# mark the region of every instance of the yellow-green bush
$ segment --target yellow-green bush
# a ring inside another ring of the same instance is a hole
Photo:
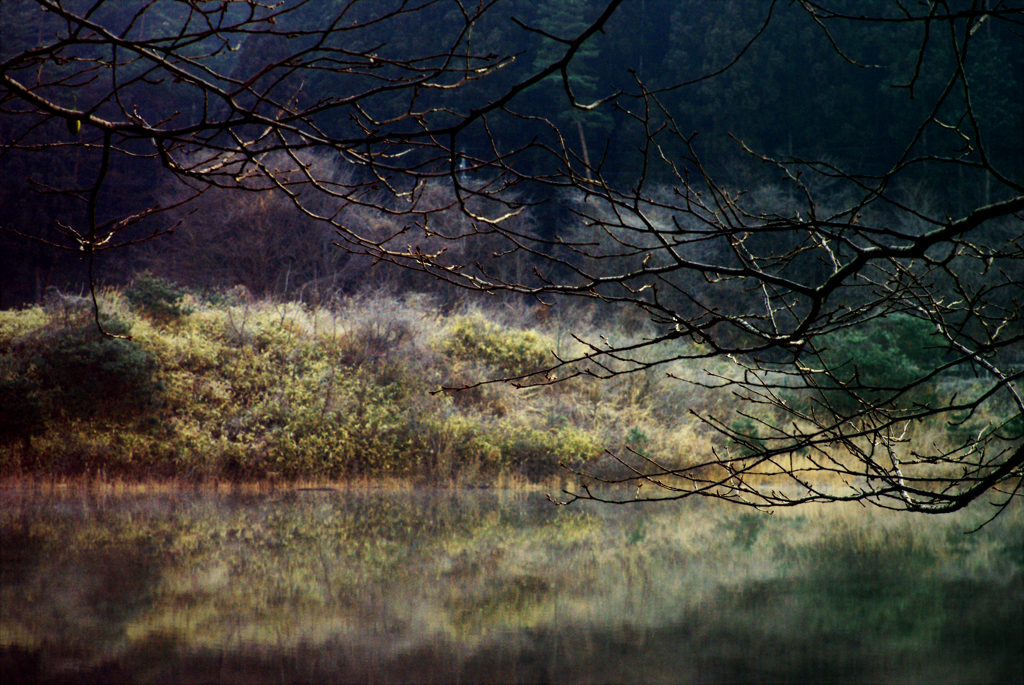
[[[443,349],[458,359],[482,362],[493,366],[504,374],[514,378],[542,370],[556,361],[550,351],[553,347],[552,342],[533,330],[505,329],[479,315],[457,316],[448,327],[448,336],[443,345]]]
[[[51,318],[43,308],[37,306],[18,310],[0,310],[0,354],[5,354],[9,352],[16,341],[27,334],[38,330],[50,323]]]
[[[537,428],[530,425],[507,423],[498,429],[495,442],[508,464],[529,477],[544,477],[552,475],[558,470],[560,464],[579,465],[583,462],[591,460],[600,453],[600,446],[596,440],[577,429],[570,427],[562,427],[554,430]]]

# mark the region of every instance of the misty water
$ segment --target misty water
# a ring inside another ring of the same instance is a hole
[[[1024,683],[1024,517],[1017,506],[978,533],[964,535],[989,512],[984,507],[943,518],[901,515],[857,506],[808,507],[768,514],[701,501],[642,507],[552,506],[542,493],[483,490],[280,490],[255,494],[195,492],[114,494],[85,490],[47,492],[10,488],[0,492],[0,600],[0,662],[5,682],[213,683],[547,683],[891,682]]]

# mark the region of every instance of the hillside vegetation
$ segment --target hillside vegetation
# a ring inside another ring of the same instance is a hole
[[[777,408],[718,386],[742,372],[728,360],[678,359],[682,354],[699,355],[702,350],[682,340],[658,350],[661,359],[676,359],[641,371],[598,380],[565,367],[523,379],[588,350],[582,343],[621,345],[652,335],[641,318],[609,309],[509,304],[440,306],[426,295],[381,293],[318,298],[317,304],[253,298],[245,288],[196,293],[144,273],[126,288],[103,291],[99,301],[105,336],[96,329],[91,300],[52,292],[45,305],[0,312],[0,475],[129,479],[176,478],[188,481],[330,480],[357,477],[402,476],[439,482],[486,483],[507,478],[537,482],[570,473],[561,466],[604,477],[624,476],[653,460],[669,468],[694,467],[725,453],[741,457],[778,440]],[[896,317],[883,328],[852,329],[830,341],[829,358],[868,379],[922,374],[936,365],[939,353],[928,352],[927,333]],[[1006,416],[978,412],[953,423],[936,420],[912,422],[903,427],[907,451],[915,440],[954,446],[985,430],[1014,430]],[[979,392],[974,379],[942,375],[915,390],[908,403]],[[798,406],[823,393],[839,408],[847,399],[839,389],[793,388],[786,401]],[[605,369],[626,369],[626,361],[603,358]],[[711,427],[728,427],[731,441]],[[770,476],[771,462],[757,473]]]
[[[622,339],[628,320],[598,329],[585,310],[556,313],[549,306],[485,309],[467,305],[442,313],[427,296],[362,295],[313,307],[296,302],[254,301],[243,288],[196,296],[157,278],[140,276],[125,290],[107,290],[99,300],[105,330],[127,338],[105,337],[96,330],[90,301],[53,292],[46,305],[0,312],[0,465],[3,475],[85,476],[129,479],[175,477],[189,480],[334,479],[356,476],[394,475],[472,482],[509,476],[538,481],[560,473],[559,464],[601,470],[622,468],[610,454],[641,454],[679,465],[710,454],[709,435],[687,411],[713,399],[652,371],[598,383],[582,377],[551,385],[522,388],[499,382],[457,391],[443,389],[535,371],[580,348],[570,334],[582,330]]]

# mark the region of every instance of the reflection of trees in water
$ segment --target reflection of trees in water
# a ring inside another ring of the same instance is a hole
[[[393,680],[537,680],[566,678],[637,681],[672,673],[702,680],[798,680],[807,675],[876,678],[872,663],[926,664],[954,680],[1015,682],[1009,666],[1020,663],[1021,602],[1007,602],[1022,574],[1019,509],[972,536],[962,536],[970,517],[918,521],[856,509],[758,515],[713,506],[631,509],[555,508],[528,494],[385,491],[292,492],[247,496],[27,499],[4,495],[2,597],[5,609],[0,631],[11,646],[3,659],[41,664],[44,683],[58,661],[91,670],[116,664],[118,674],[141,678],[168,672],[260,678],[274,669],[294,682],[329,682],[385,674]]]

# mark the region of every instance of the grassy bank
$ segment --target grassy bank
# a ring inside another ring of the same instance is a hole
[[[570,332],[617,337],[642,335],[625,320],[601,327],[582,310],[553,314],[550,308],[484,309],[468,306],[443,313],[425,296],[356,296],[316,308],[294,302],[253,301],[243,290],[202,296],[181,292],[156,279],[139,278],[129,289],[105,291],[99,300],[105,329],[131,339],[106,338],[97,332],[88,301],[55,293],[45,306],[0,313],[0,467],[2,475],[126,479],[178,478],[193,481],[284,479],[320,480],[359,477],[401,476],[469,482],[511,477],[537,481],[559,473],[559,464],[599,469],[616,465],[607,452],[624,453],[628,448],[675,465],[708,453],[709,439],[684,409],[715,401],[651,371],[597,384],[584,379],[525,389],[494,383],[456,392],[439,389],[536,370],[577,349]]]

